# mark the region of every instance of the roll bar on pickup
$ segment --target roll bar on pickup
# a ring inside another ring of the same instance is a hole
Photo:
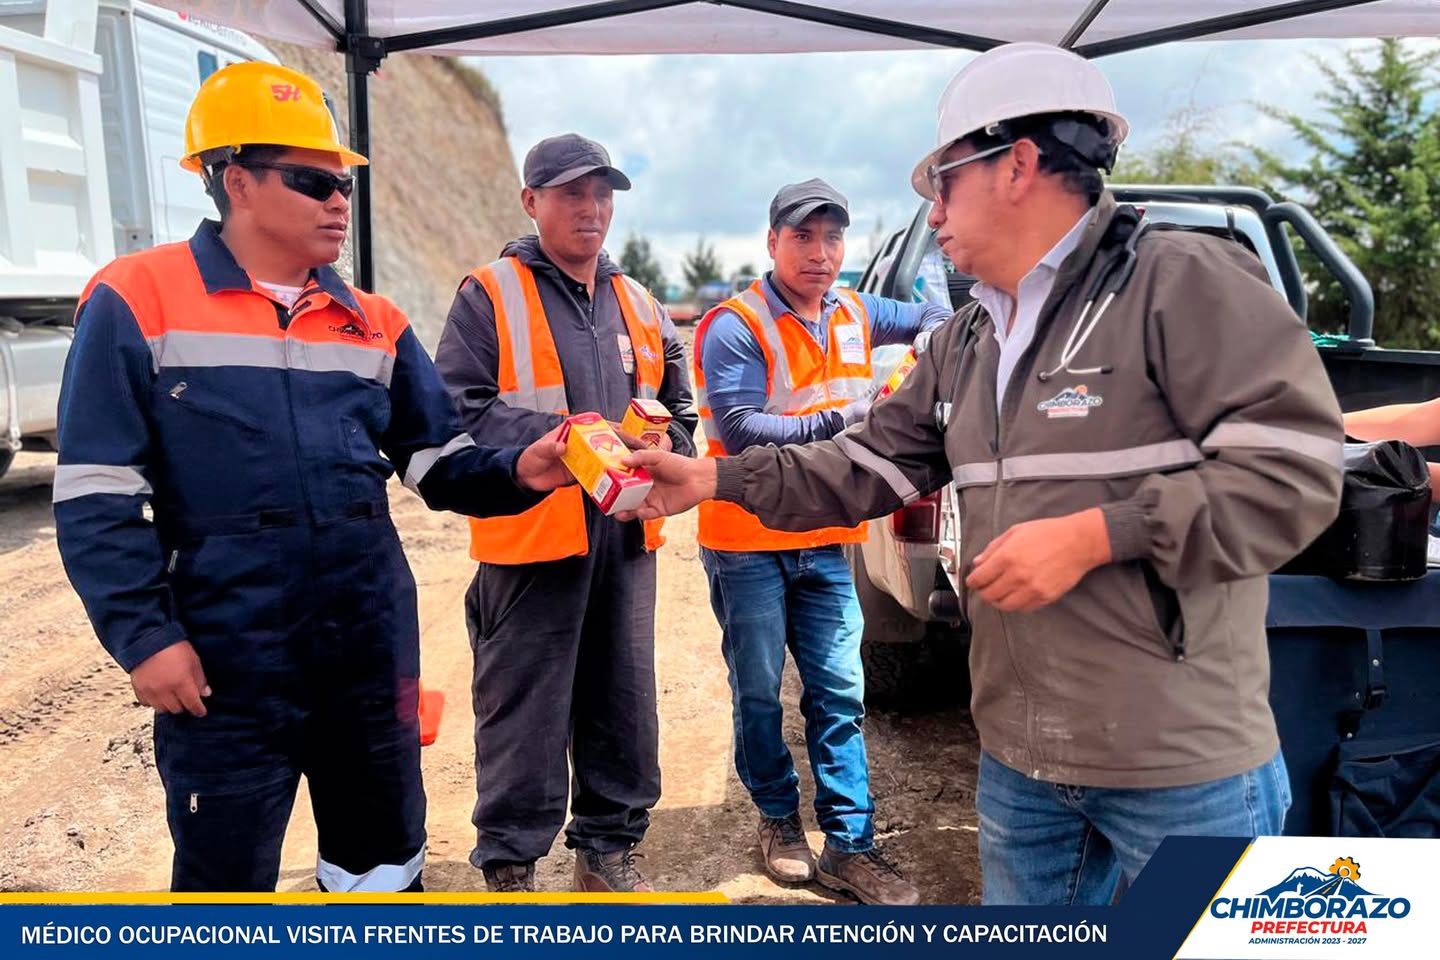
[[[1276,202],[1264,191],[1256,188],[1215,186],[1127,185],[1112,189],[1117,200],[1130,203],[1165,200],[1179,202],[1218,203],[1249,207],[1260,216],[1275,256],[1288,302],[1302,320],[1306,319],[1308,304],[1303,277],[1285,226],[1289,225],[1342,288],[1349,306],[1348,343],[1337,349],[1362,349],[1373,346],[1374,298],[1371,286],[1360,271],[1308,210],[1292,202]]]

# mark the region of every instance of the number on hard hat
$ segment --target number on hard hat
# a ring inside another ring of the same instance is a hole
[[[267,144],[335,153],[346,166],[367,164],[367,158],[344,147],[321,85],[315,80],[293,69],[267,62],[243,62],[227,66],[211,75],[201,86],[187,114],[185,130],[185,154],[180,164],[186,170],[203,174],[205,165],[229,161],[247,145]]]
[[[1117,112],[1112,87],[1094,64],[1070,51],[1043,43],[1024,42],[999,46],[976,57],[953,78],[940,98],[936,148],[919,161],[912,175],[912,186],[923,198],[935,199],[927,171],[953,143],[978,132],[1007,139],[1006,124],[1029,117],[1055,114],[1088,115],[1096,120],[1094,125],[1069,117],[1060,117],[1051,126],[1051,133],[1095,167],[1109,170],[1129,130],[1128,122]]]

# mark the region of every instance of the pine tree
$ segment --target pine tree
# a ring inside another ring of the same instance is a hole
[[[707,244],[702,234],[697,240],[695,249],[686,255],[682,263],[682,269],[689,292],[693,295],[698,288],[708,282],[723,279],[723,268],[712,244]]]
[[[1144,153],[1125,149],[1110,180],[1120,184],[1255,185],[1259,173],[1238,156],[1234,147],[1226,144],[1211,145],[1217,123],[1214,109],[1191,104],[1171,114],[1166,121],[1164,135],[1156,146]]]
[[[1440,348],[1440,125],[1433,102],[1440,51],[1421,51],[1389,38],[1367,51],[1347,51],[1341,63],[1315,60],[1329,84],[1319,96],[1324,118],[1313,120],[1267,107],[1266,112],[1284,123],[1311,152],[1306,160],[1290,164],[1273,154],[1255,149],[1255,156],[1279,192],[1307,205],[1371,283],[1376,298],[1375,340],[1386,347]],[[1310,281],[1310,326],[1324,332],[1343,332],[1348,314],[1343,293],[1313,258],[1301,250],[1301,261]]]
[[[637,234],[632,233],[626,238],[620,257],[620,267],[623,272],[647,288],[657,297],[664,297],[666,289],[666,282],[663,271],[654,255],[650,240]]]

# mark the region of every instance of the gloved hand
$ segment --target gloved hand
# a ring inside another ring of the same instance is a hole
[[[928,348],[933,331],[933,329],[920,332],[913,341],[913,346],[916,356],[923,355]]]
[[[873,397],[867,397],[854,400],[849,404],[838,411],[842,418],[843,426],[848,427],[863,420],[870,410],[873,403]]]

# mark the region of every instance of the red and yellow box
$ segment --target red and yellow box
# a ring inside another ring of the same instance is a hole
[[[632,400],[621,423],[621,431],[639,439],[649,447],[659,447],[673,418],[668,408],[658,400],[637,398]]]
[[[606,516],[638,508],[653,484],[649,474],[643,468],[629,469],[622,462],[629,450],[610,424],[597,413],[586,413],[568,417],[558,438],[567,448],[561,460]]]
[[[899,388],[905,378],[918,364],[918,356],[916,350],[912,347],[896,367],[878,393],[876,399],[882,399],[891,395]]]

